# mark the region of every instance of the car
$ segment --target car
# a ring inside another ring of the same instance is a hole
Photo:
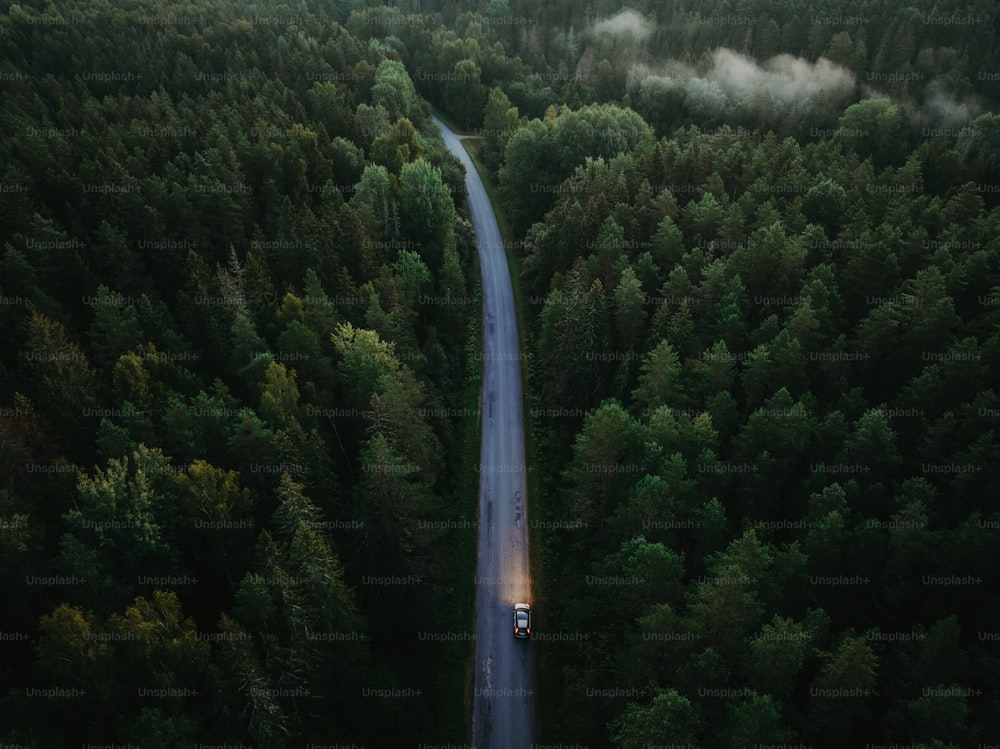
[[[525,603],[516,603],[513,608],[514,630],[514,636],[518,638],[526,638],[530,637],[531,627],[531,609],[529,604]]]

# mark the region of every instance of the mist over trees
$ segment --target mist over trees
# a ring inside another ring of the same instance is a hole
[[[499,43],[506,54],[530,66],[524,79],[496,78],[483,84],[501,87],[528,117],[541,117],[548,105],[612,102],[632,106],[656,129],[657,135],[669,135],[675,128],[695,124],[703,129],[725,123],[791,134],[801,139],[818,137],[814,131],[835,127],[832,120],[841,102],[882,95],[906,107],[914,130],[911,145],[918,143],[921,128],[957,128],[994,107],[1000,94],[994,73],[1000,66],[1000,53],[990,40],[997,27],[995,8],[986,1],[944,6],[925,0],[908,5],[828,3],[806,9],[780,2],[756,3],[752,8],[725,0],[707,3],[690,0],[622,9],[620,4],[553,2],[538,10],[522,0],[511,0],[474,9],[452,2],[431,2],[446,24],[475,38],[479,49]]]

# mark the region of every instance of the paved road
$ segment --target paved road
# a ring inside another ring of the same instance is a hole
[[[528,548],[523,408],[520,351],[511,280],[496,219],[483,184],[459,138],[434,117],[443,134],[446,146],[465,166],[469,208],[477,239],[483,290],[484,339],[483,343],[482,428],[480,467],[478,562],[475,603],[475,662],[471,741],[474,749],[530,749],[534,743],[534,700],[531,640],[513,638],[512,606],[519,601],[532,603]]]

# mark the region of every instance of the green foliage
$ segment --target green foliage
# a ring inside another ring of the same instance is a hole
[[[4,116],[0,118],[0,272],[3,278],[0,435],[0,592],[6,602],[0,630],[30,633],[39,653],[16,644],[0,670],[0,734],[8,743],[58,747],[87,743],[174,747],[198,742],[290,747],[323,740],[389,746],[394,727],[416,736],[449,722],[437,739],[457,741],[462,730],[450,697],[421,700],[428,724],[408,726],[394,701],[362,700],[343,673],[364,684],[396,682],[395,667],[419,673],[437,654],[396,653],[392,645],[350,647],[308,639],[306,633],[354,630],[361,642],[374,632],[364,614],[413,604],[390,590],[384,600],[355,602],[350,587],[371,561],[362,529],[381,528],[374,505],[364,504],[359,461],[376,432],[417,473],[409,479],[425,501],[416,517],[442,519],[441,488],[455,476],[440,445],[453,433],[466,365],[465,337],[471,306],[422,304],[424,294],[466,294],[469,245],[456,249],[454,189],[462,168],[426,130],[425,104],[417,95],[409,34],[361,40],[331,19],[385,32],[358,4],[340,3],[332,15],[311,1],[286,13],[272,3],[195,8],[176,3],[115,7],[72,2],[56,10],[15,5],[3,19]],[[480,80],[477,96],[463,100],[480,115],[495,71],[471,48],[448,62],[447,70]],[[63,684],[87,690],[80,700],[24,700],[24,685]],[[418,547],[438,580],[452,576],[448,546],[424,539]],[[198,698],[141,698],[139,686],[198,688]],[[80,80],[78,72],[118,69],[127,59],[131,80]],[[278,541],[270,562],[254,560],[254,540],[270,532]],[[444,611],[448,586],[427,593],[429,612]],[[442,684],[460,681],[458,661],[436,669]],[[64,19],[73,19],[70,33],[34,34]],[[266,626],[247,614],[251,588]],[[375,656],[381,670],[369,676],[360,664]],[[165,17],[195,19],[196,23],[147,23]],[[386,9],[383,20],[402,18],[400,10]],[[295,23],[252,23],[294,16]],[[351,330],[373,334],[367,346]]]
[[[423,245],[433,242],[441,242],[451,233],[455,215],[455,209],[450,192],[443,182],[440,169],[421,159],[404,165],[399,174],[400,206],[403,231],[408,238]],[[433,267],[439,267],[441,257],[424,252],[424,259]]]
[[[350,322],[340,324],[331,336],[332,342],[341,360],[338,366],[338,375],[348,397],[349,402],[359,406],[367,403],[379,380],[383,375],[396,373],[403,367],[395,356],[393,342],[383,341],[375,331],[355,328]]]
[[[556,375],[548,384],[544,394],[549,401],[566,407],[596,404],[596,396],[603,388],[609,368],[605,363],[609,347],[610,317],[604,286],[599,279],[589,280],[588,274],[578,265],[570,274],[563,289],[555,289],[547,296],[541,315],[541,330],[539,346],[546,370]]]
[[[267,366],[264,375],[264,381],[260,384],[261,396],[258,410],[261,416],[276,427],[286,426],[294,417],[300,396],[299,390],[296,382],[296,373],[294,369],[290,370],[282,363],[272,360]]]
[[[140,445],[129,457],[109,459],[106,469],[96,469],[93,475],[82,474],[78,480],[79,505],[65,515],[69,531],[62,539],[62,565],[65,572],[92,571],[81,567],[80,554],[92,564],[97,565],[94,590],[111,583],[110,576],[123,581],[123,589],[115,592],[110,604],[139,583],[149,569],[169,571],[176,562],[173,529],[177,526],[176,497],[170,477],[170,460],[158,449]]]
[[[753,635],[746,656],[746,671],[753,687],[778,699],[788,699],[791,695],[797,677],[810,651],[810,640],[812,636],[802,625],[791,620],[775,615],[771,623],[763,625],[758,633]]]
[[[637,404],[644,406],[648,413],[663,405],[671,405],[678,399],[676,390],[680,373],[680,362],[670,343],[663,339],[650,353],[640,368],[639,387],[632,394]]]
[[[479,155],[484,164],[495,173],[502,161],[508,141],[519,126],[519,115],[517,107],[513,106],[507,95],[499,88],[494,87],[490,89],[482,114],[482,126],[483,132]]]
[[[616,720],[612,740],[615,749],[640,749],[649,745],[653,742],[662,741],[682,745],[696,741],[696,727],[697,723],[696,710],[689,700],[672,689],[657,690],[647,705],[630,704],[623,716]]]
[[[543,121],[536,119],[516,131],[508,140],[499,174],[500,186],[507,201],[515,226],[522,231],[539,218],[552,206],[560,184],[588,159],[601,157],[607,160],[623,152],[652,147],[652,130],[633,110],[609,105],[589,105],[578,110],[549,108]]]
[[[385,107],[389,117],[393,122],[402,118],[412,118],[417,110],[418,105],[416,92],[412,81],[404,65],[398,61],[385,59],[379,64],[376,70],[371,92],[373,104]]]
[[[371,237],[380,239],[391,236],[395,229],[395,201],[390,186],[388,169],[383,165],[368,164],[365,168],[358,183],[354,185],[350,205],[364,225]]]
[[[25,382],[31,386],[26,393],[53,422],[65,422],[69,436],[79,437],[87,424],[92,422],[97,399],[97,376],[80,346],[68,337],[63,325],[47,317],[31,305],[25,325],[25,341],[21,354],[24,360]]]
[[[848,107],[838,121],[838,137],[846,139],[850,138],[851,147],[862,157],[870,157],[880,167],[896,162],[902,154],[902,148],[905,143],[905,130],[904,115],[901,109],[887,98],[874,98],[861,101]]]
[[[403,165],[420,158],[423,154],[423,147],[416,130],[408,119],[400,118],[389,132],[376,138],[372,143],[371,152],[371,158],[377,164],[383,165],[391,172],[398,175]]]
[[[840,227],[844,220],[844,213],[846,209],[847,195],[845,190],[831,180],[827,179],[810,188],[803,198],[803,212],[810,221],[821,226],[828,237],[834,238],[838,235]]]

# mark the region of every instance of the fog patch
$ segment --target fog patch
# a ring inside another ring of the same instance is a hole
[[[731,96],[737,99],[751,100],[762,90],[766,91],[773,99],[785,105],[793,105],[810,100],[822,93],[833,98],[839,98],[849,94],[854,90],[855,80],[851,72],[821,56],[815,63],[789,54],[782,54],[769,59],[761,65],[750,58],[727,48],[719,48],[712,54],[712,65],[705,78],[714,80]]]
[[[835,105],[852,95],[855,90],[855,77],[849,70],[823,57],[814,62],[787,54],[778,55],[762,63],[728,48],[717,48],[699,67],[675,60],[665,61],[654,68],[647,64],[635,64],[629,71],[626,84],[631,98],[649,106],[657,96],[681,96],[689,108],[701,114],[717,113],[734,104],[758,108],[794,109],[810,105],[819,96],[824,97],[827,103]]]
[[[632,9],[626,9],[613,16],[599,20],[591,26],[590,31],[592,35],[610,34],[617,37],[624,37],[631,34],[639,42],[643,41],[653,33],[655,25],[646,20],[642,15]]]
[[[918,124],[924,127],[951,127],[963,125],[980,115],[984,110],[977,100],[973,98],[966,101],[958,101],[946,90],[944,84],[935,81],[928,86],[924,101],[917,112]]]

